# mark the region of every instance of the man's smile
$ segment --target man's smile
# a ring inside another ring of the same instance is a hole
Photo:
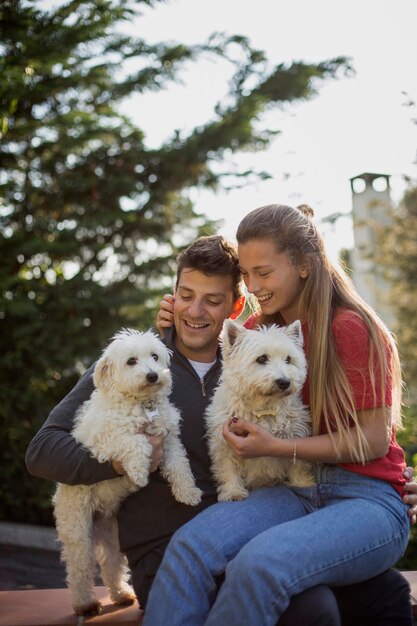
[[[200,322],[198,323],[189,321],[184,319],[183,321],[186,327],[193,329],[198,329],[205,328],[209,326],[209,323],[205,322]]]

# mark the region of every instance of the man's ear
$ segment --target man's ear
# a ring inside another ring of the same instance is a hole
[[[229,319],[235,320],[239,317],[243,310],[245,305],[245,297],[246,296],[242,295],[235,301],[233,307],[233,311],[229,317]]]

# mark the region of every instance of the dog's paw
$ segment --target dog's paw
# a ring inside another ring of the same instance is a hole
[[[109,588],[109,594],[111,599],[113,603],[122,605],[125,604],[125,605],[132,604],[136,600],[136,596],[132,587],[127,582],[122,580],[114,586]]]
[[[118,605],[130,605],[134,603],[136,599],[136,595],[131,587],[126,585],[126,588],[120,589],[116,591],[111,593],[110,595],[112,602]]]
[[[249,494],[249,491],[243,487],[239,488],[230,489],[222,488],[218,490],[218,501],[237,501],[242,500],[247,498]]]
[[[178,499],[179,501],[184,503],[188,505],[195,506],[201,502],[201,500],[203,493],[198,487],[194,487],[190,489],[186,491],[186,493],[182,495],[182,499]]]
[[[315,486],[316,482],[309,465],[303,462],[292,465],[288,472],[287,481],[286,479],[285,483],[293,487],[301,488],[306,487],[310,487]]]
[[[149,480],[149,473],[139,472],[129,472],[128,475],[130,479],[136,486],[140,488],[144,487],[148,484]]]
[[[302,477],[298,477],[295,481],[290,480],[285,483],[292,487],[301,488],[313,487],[317,483],[312,475],[306,475]]]
[[[125,594],[121,596],[116,600],[113,602],[118,605],[122,605],[126,606],[131,605],[135,602],[137,596],[133,593],[130,594]]]
[[[102,608],[101,603],[95,600],[90,603],[86,605],[76,606],[73,607],[76,615],[84,616],[88,616],[97,615],[101,612]]]
[[[198,504],[201,500],[203,493],[199,488],[194,486],[186,489],[182,486],[181,488],[172,488],[173,495],[177,501],[189,505],[194,506]]]

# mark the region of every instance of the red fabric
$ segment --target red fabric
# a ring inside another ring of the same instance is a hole
[[[360,318],[354,313],[346,309],[341,309],[334,317],[332,329],[337,351],[353,391],[355,400],[355,409],[361,410],[382,406],[382,396],[380,387],[378,383],[378,372],[376,372],[376,402],[375,402],[369,375],[368,363],[369,353],[369,337],[366,327]],[[352,463],[339,464],[345,469],[371,477],[387,481],[403,496],[404,491],[403,487],[406,481],[403,475],[403,471],[406,467],[403,449],[397,443],[393,428],[390,446],[386,456],[364,464]],[[249,329],[255,328],[260,315],[256,313],[249,317],[244,326]],[[304,339],[304,347],[307,358],[309,354],[308,331],[308,326],[305,322],[302,327]],[[302,398],[305,405],[309,406],[309,382],[308,375],[302,393]],[[390,407],[392,398],[390,381],[388,378],[385,393],[385,405]]]
[[[244,322],[243,326],[248,329],[252,330],[252,329],[256,328],[257,322],[260,316],[260,314],[258,313],[254,313]]]

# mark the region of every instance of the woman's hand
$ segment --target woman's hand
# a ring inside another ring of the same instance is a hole
[[[225,440],[238,456],[242,458],[250,458],[264,456],[277,456],[276,448],[278,440],[270,433],[259,425],[235,417],[224,423],[223,434]]]
[[[404,487],[406,494],[403,498],[404,503],[411,505],[408,511],[408,516],[410,517],[410,521],[411,525],[416,524],[417,518],[417,483],[414,478],[414,469],[411,467],[407,467],[403,473],[404,477],[409,480]]]
[[[175,296],[166,293],[160,303],[156,321],[156,326],[160,334],[162,335],[165,328],[171,328],[174,324],[174,306]]]

